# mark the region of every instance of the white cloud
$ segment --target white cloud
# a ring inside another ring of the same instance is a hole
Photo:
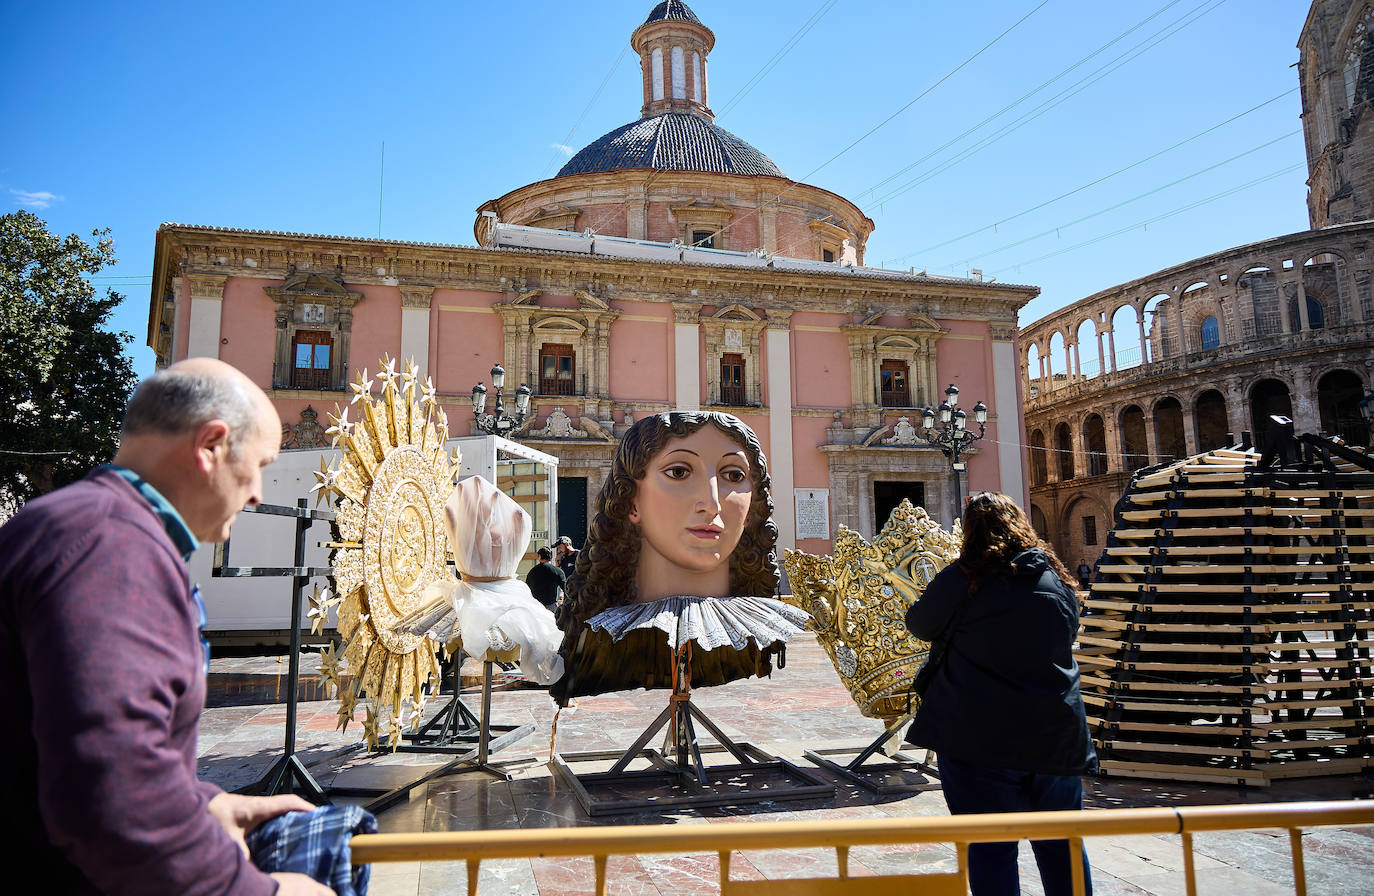
[[[575,154],[576,151],[574,147],[559,143],[551,143],[551,148],[566,156],[570,157]]]
[[[32,192],[10,188],[10,192],[21,206],[39,209],[47,209],[55,202],[61,201],[62,197],[50,192],[42,191]]]

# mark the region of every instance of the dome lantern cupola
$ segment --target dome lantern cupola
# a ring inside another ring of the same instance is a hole
[[[689,112],[712,122],[714,117],[707,104],[707,57],[714,45],[714,35],[681,0],[665,0],[655,6],[646,20],[631,36],[632,48],[640,55],[643,78],[643,97],[642,118],[669,112]]]

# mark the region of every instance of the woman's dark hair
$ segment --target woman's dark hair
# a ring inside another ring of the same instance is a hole
[[[570,619],[581,622],[608,608],[633,602],[636,594],[635,580],[642,537],[638,526],[628,519],[640,481],[644,478],[652,459],[672,440],[685,437],[710,424],[744,449],[748,458],[752,489],[751,503],[740,542],[730,556],[730,588],[734,595],[773,596],[779,581],[775,547],[779,531],[772,520],[773,507],[767,463],[754,430],[732,415],[723,413],[674,411],[645,417],[636,422],[620,441],[609,475],[597,498],[584,549],[579,553],[575,569],[568,582],[566,605]]]
[[[1039,548],[1047,555],[1051,568],[1067,586],[1076,587],[1075,580],[1050,546],[1039,537],[1019,505],[1006,494],[983,492],[969,498],[963,518],[963,540],[959,562],[974,581],[988,577],[1007,577],[1013,574],[1013,559],[1025,550]]]

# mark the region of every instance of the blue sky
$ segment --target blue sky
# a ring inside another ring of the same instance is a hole
[[[975,267],[1002,281],[1039,285],[1043,295],[1021,312],[1022,324],[1099,290],[1210,252],[1307,228],[1296,43],[1309,4],[1300,0],[976,0],[960,4],[874,0],[696,0],[689,5],[717,37],[709,69],[710,100],[719,124],[769,154],[789,176],[845,195],[876,221],[867,263],[962,277]],[[472,245],[475,209],[487,200],[556,172],[568,152],[639,116],[641,78],[628,38],[654,5],[651,1],[367,4],[355,2],[108,3],[0,1],[8,41],[0,61],[0,108],[8,135],[0,149],[0,212],[29,207],[61,234],[110,227],[120,261],[100,282],[127,295],[114,324],[135,334],[135,368],[150,373],[153,359],[144,342],[155,231],[161,222],[376,237],[386,238]]]

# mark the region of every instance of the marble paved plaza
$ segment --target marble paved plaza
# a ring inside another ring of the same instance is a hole
[[[834,797],[699,810],[653,811],[592,819],[583,812],[568,787],[547,766],[555,705],[541,689],[517,687],[493,695],[493,723],[535,727],[531,735],[495,755],[515,776],[509,783],[477,771],[435,779],[378,817],[382,831],[441,831],[551,827],[598,824],[707,824],[744,818],[766,820],[873,819],[947,814],[937,784],[919,792],[880,796],[838,781]],[[864,745],[880,731],[878,723],[861,717],[824,654],[808,635],[790,646],[786,666],[770,678],[699,691],[694,698],[727,734],[811,769],[803,750]],[[201,776],[231,790],[257,781],[282,754],[286,713],[275,677],[285,680],[286,660],[282,658],[217,659],[213,665],[210,703],[199,731]],[[323,787],[384,788],[413,782],[450,758],[429,753],[368,754],[356,748],[362,724],[352,724],[344,735],[335,730],[338,701],[309,699],[299,704],[297,749]],[[1369,794],[1371,778],[1347,776],[1287,782],[1265,789],[1114,779],[1087,780],[1088,805],[1095,808],[1339,799]],[[1286,833],[1262,830],[1196,836],[1199,894],[1262,896],[1294,893]],[[1097,895],[1185,893],[1179,837],[1137,836],[1089,840],[1088,847]],[[558,750],[565,752],[624,749],[664,706],[664,693],[640,691],[585,699],[558,719]],[[1310,896],[1374,893],[1374,828],[1330,828],[1304,834]],[[717,892],[718,874],[715,856],[643,855],[610,860],[610,892],[638,896]],[[591,859],[492,860],[482,864],[480,892],[491,896],[591,894]],[[373,867],[372,896],[465,893],[465,869],[460,863],[399,863]],[[833,850],[775,850],[738,854],[731,859],[732,876],[743,879],[803,877],[835,873]],[[856,848],[849,859],[852,876],[952,870],[955,856],[951,846]],[[1023,893],[1041,893],[1029,847],[1021,845]],[[475,710],[479,698],[464,696]]]

